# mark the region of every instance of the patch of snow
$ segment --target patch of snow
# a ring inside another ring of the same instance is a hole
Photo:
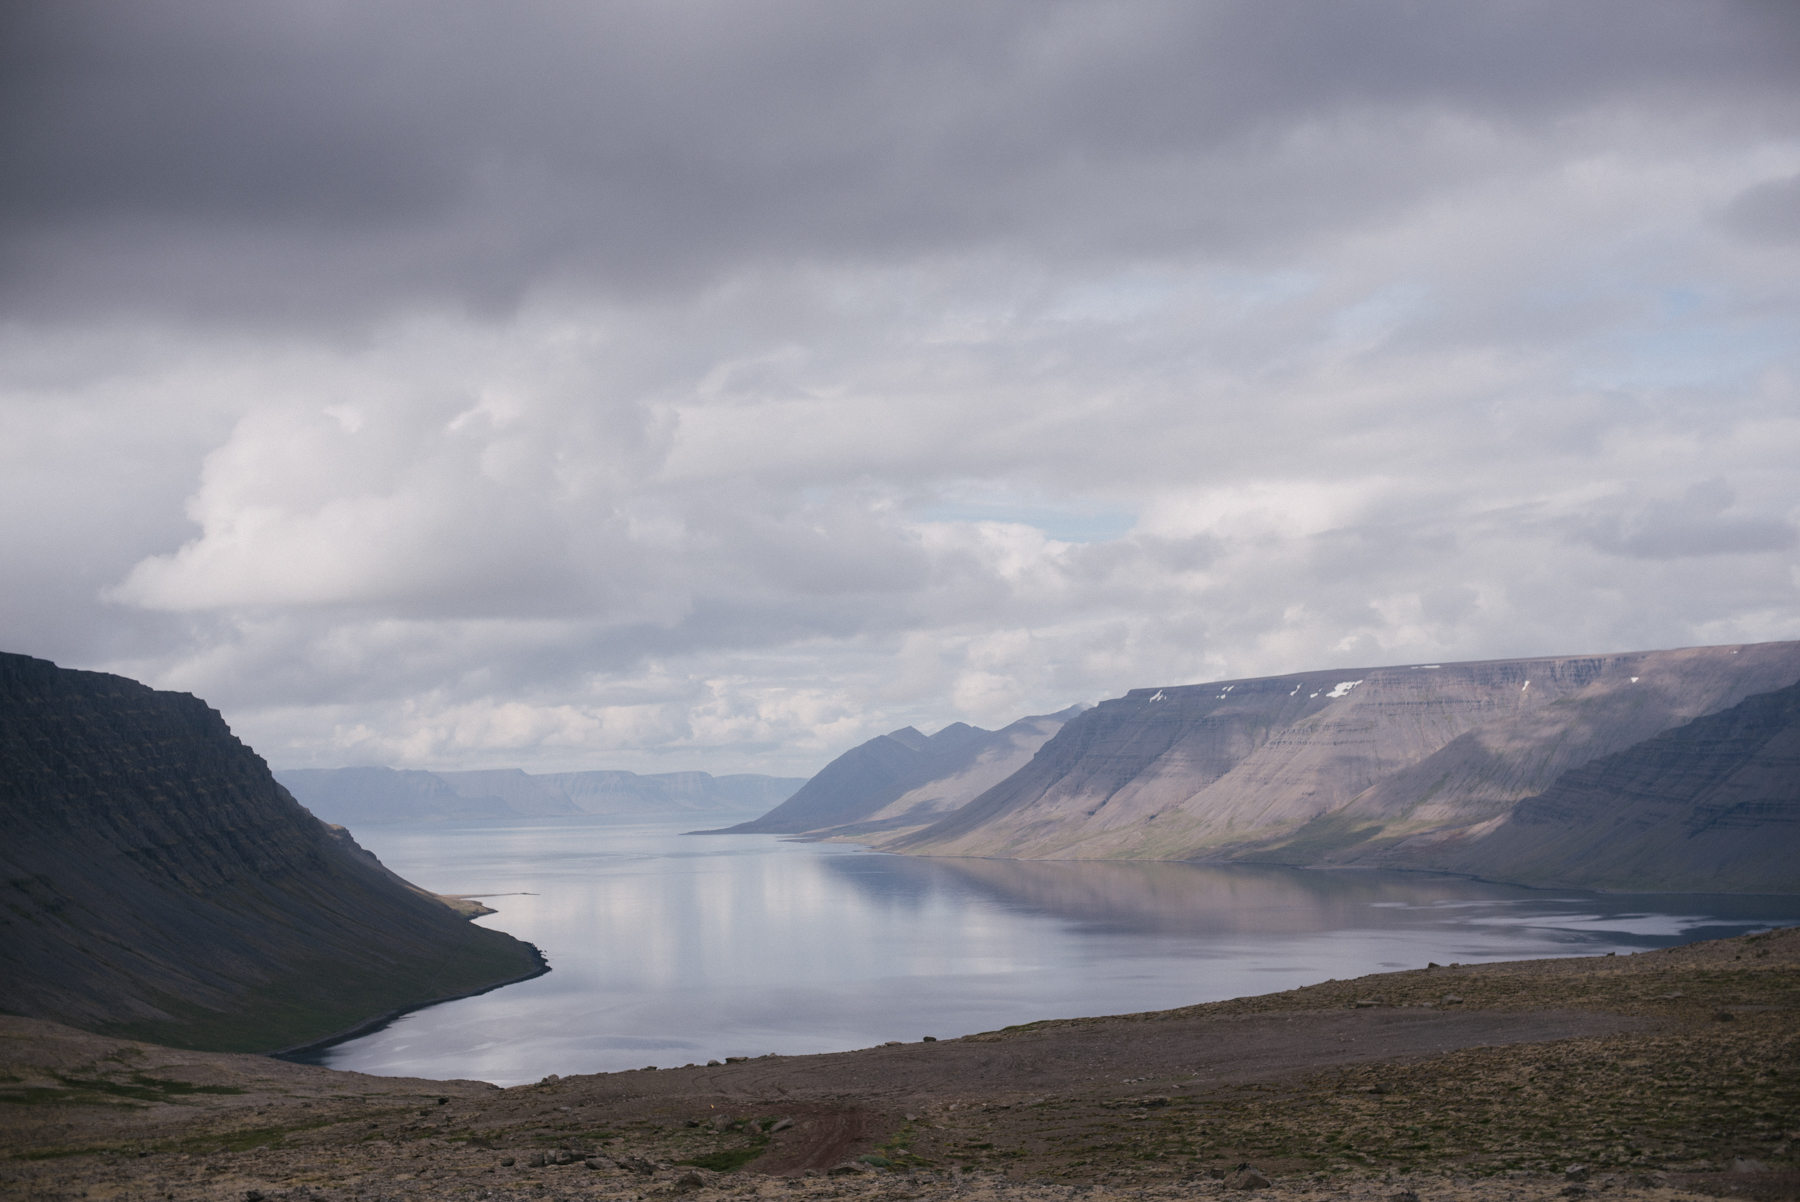
[[[1629,679],[1633,683],[1637,683],[1641,677],[1634,676]]]
[[[1527,680],[1522,687],[1521,692],[1528,690],[1530,682],[1531,681]]]
[[[1316,692],[1312,692],[1314,693],[1309,694],[1309,699],[1318,697],[1320,695]]]
[[[1149,699],[1150,702],[1154,702],[1166,700],[1164,692],[1159,689],[1157,693]]]
[[[1335,687],[1326,694],[1328,699],[1340,698],[1346,695],[1355,687],[1364,682],[1361,680],[1338,682]]]

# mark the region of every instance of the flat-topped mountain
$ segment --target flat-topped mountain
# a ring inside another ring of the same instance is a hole
[[[963,806],[1028,763],[1042,745],[1085,707],[1077,705],[1054,714],[1025,717],[995,732],[956,722],[928,737],[909,726],[872,739],[836,758],[787,800],[760,818],[712,833],[776,833],[850,837],[870,843],[914,831]]]
[[[883,846],[916,854],[1034,858],[1200,859],[1447,869],[1509,879],[1614,887],[1800,891],[1800,773],[1794,769],[1792,709],[1780,698],[1746,701],[1800,682],[1800,642],[1602,655],[1354,669],[1131,691],[1070,721],[1020,770],[949,816]],[[1694,721],[1742,706],[1749,708],[1714,725]],[[1781,855],[1754,852],[1759,840],[1781,849]]]
[[[108,674],[67,670],[27,656],[0,653],[0,865],[5,871],[5,905],[0,907],[0,1009],[116,1035],[213,1050],[266,1051],[312,1042],[399,1008],[476,991],[545,971],[536,949],[501,932],[474,925],[444,900],[401,881],[340,830],[333,831],[300,806],[205,702]]]
[[[646,816],[728,811],[760,812],[789,798],[806,780],[753,774],[712,775],[698,771],[641,775],[621,769],[531,775],[517,768],[439,772],[381,767],[352,767],[331,769],[281,769],[275,778],[312,812],[327,821],[352,824],[589,814]]]

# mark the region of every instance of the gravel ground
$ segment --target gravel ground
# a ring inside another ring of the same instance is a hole
[[[1712,1195],[1762,1200],[1800,1197],[1800,929],[1640,955],[1412,970],[1158,1013],[1054,1021],[962,1037],[832,1054],[558,1078],[503,1090],[486,1083],[369,1077],[248,1056],[191,1052],[113,1040],[34,1020],[0,1017],[0,1190],[7,1198],[235,1202],[381,1202],[385,1199],[646,1199],[674,1197],[1101,1199],[1218,1196],[1435,1202]]]

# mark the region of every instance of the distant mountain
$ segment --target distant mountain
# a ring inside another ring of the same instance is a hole
[[[1800,891],[1791,795],[1796,775],[1782,729],[1763,742],[1716,733],[1779,721],[1780,699],[1755,702],[1727,719],[1723,712],[1800,681],[1800,642],[1618,654],[1356,669],[1130,691],[1066,723],[1023,768],[945,818],[884,845],[916,854],[1026,858],[1193,859],[1432,868],[1603,887]],[[1699,836],[1709,806],[1738,834]],[[1648,832],[1625,852],[1623,812]],[[1786,852],[1757,859],[1748,831]],[[1639,775],[1657,762],[1660,787]],[[1675,732],[1711,714],[1724,721]]]
[[[712,833],[808,833],[823,836],[844,836],[875,844],[926,825],[965,804],[1021,767],[1061,726],[1085,707],[1077,705],[1055,714],[1023,718],[996,732],[954,722],[928,738],[910,726],[875,738],[841,755],[786,801],[758,819]]]
[[[274,775],[299,801],[321,819],[350,826],[400,822],[586,814],[643,815],[763,810],[784,800],[806,783],[804,778],[782,778],[750,774],[716,776],[694,771],[647,775],[611,770],[536,775],[513,769],[434,772],[373,767],[329,769],[282,769]]]
[[[0,654],[0,857],[6,903],[0,907],[0,1009],[115,1035],[212,1050],[267,1051],[315,1041],[399,1008],[474,992],[545,971],[536,948],[463,918],[478,907],[443,899],[402,881],[349,838],[306,812],[204,702],[107,674],[67,670],[27,656]]]

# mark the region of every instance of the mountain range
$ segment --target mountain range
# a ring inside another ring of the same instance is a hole
[[[517,768],[439,772],[381,767],[276,770],[274,777],[314,814],[326,821],[356,826],[372,823],[589,814],[645,816],[736,811],[755,813],[789,799],[807,780],[751,774],[716,776],[697,771],[642,775],[618,769],[531,775]]]
[[[1087,706],[1077,704],[1055,714],[1025,717],[995,732],[957,722],[928,737],[910,726],[879,736],[840,756],[777,807],[757,819],[709,833],[809,833],[822,837],[865,838],[876,835],[892,838],[918,830],[959,809],[1027,764],[1040,747]]]
[[[1798,892],[1800,884],[1800,642],[1595,655],[1360,668],[1134,690],[1076,715],[1065,710],[1053,731],[1017,769],[968,798],[954,789],[949,756],[971,737],[956,725],[928,738],[908,729],[870,741],[831,764],[785,805],[735,829],[850,838],[884,850],[924,855],[1048,859],[1186,860],[1441,870],[1525,883],[1642,890]],[[930,822],[894,822],[897,795],[944,798]]]

